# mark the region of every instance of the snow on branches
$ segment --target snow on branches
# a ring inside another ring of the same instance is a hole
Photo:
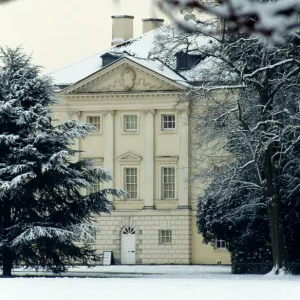
[[[177,19],[175,11],[177,10],[192,9],[215,15],[220,18],[231,23],[237,27],[242,29],[251,34],[258,34],[268,39],[273,44],[282,44],[285,40],[285,35],[300,27],[299,19],[300,9],[300,1],[298,0],[265,1],[241,0],[228,0],[212,1],[211,3],[207,3],[207,1],[193,0],[154,0],[162,11],[178,24],[183,30],[192,31],[197,29],[186,22],[183,22]]]
[[[70,121],[53,127],[50,106],[57,102],[50,80],[46,77],[41,76],[39,68],[31,64],[30,58],[19,49],[8,49],[0,49],[0,54],[3,64],[0,70],[0,222],[0,266],[3,270],[3,275],[10,276],[13,266],[21,262],[28,267],[34,267],[38,266],[57,272],[66,271],[66,266],[75,263],[87,264],[98,261],[99,257],[87,242],[92,240],[95,229],[93,225],[96,218],[102,213],[110,212],[111,204],[106,195],[111,194],[117,197],[124,196],[126,192],[116,189],[108,189],[92,192],[90,187],[97,182],[107,182],[112,180],[111,173],[101,168],[97,168],[91,159],[84,159],[77,161],[71,158],[79,151],[72,149],[75,139],[84,138],[91,132],[97,131],[95,127],[78,121]],[[84,191],[90,191],[87,195]]]

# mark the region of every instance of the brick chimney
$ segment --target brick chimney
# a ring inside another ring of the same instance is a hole
[[[120,15],[116,16],[112,16],[112,40],[111,45],[114,46],[122,43],[132,38],[133,38],[133,21],[134,17],[133,16],[125,15]]]
[[[163,26],[164,20],[165,19],[153,18],[144,18],[146,19],[142,19],[143,25],[143,33],[145,33],[152,30],[160,27]]]

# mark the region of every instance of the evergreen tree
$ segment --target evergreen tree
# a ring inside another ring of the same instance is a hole
[[[66,271],[67,267],[74,263],[88,264],[100,258],[96,254],[84,240],[91,238],[94,229],[93,222],[96,215],[109,212],[110,204],[107,198],[108,193],[119,197],[125,193],[119,190],[107,189],[87,195],[82,195],[82,189],[90,189],[93,182],[104,182],[112,180],[111,175],[103,169],[94,167],[92,160],[87,159],[72,163],[72,158],[77,151],[71,149],[75,139],[85,138],[89,132],[97,131],[93,126],[73,120],[57,126],[52,125],[50,106],[57,103],[49,78],[40,75],[40,68],[31,64],[31,59],[22,53],[21,49],[1,49],[0,90],[0,241],[0,262],[5,276],[10,276],[12,268],[21,264],[27,267],[39,267],[56,272]]]

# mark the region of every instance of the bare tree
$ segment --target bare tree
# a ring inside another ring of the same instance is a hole
[[[286,34],[292,32],[299,26],[300,0],[270,1],[236,0],[219,0],[213,1],[191,0],[153,0],[163,12],[173,21],[186,31],[191,32],[196,30],[196,28],[185,22],[178,19],[178,11],[183,10],[189,10],[193,9],[214,15],[249,33],[262,35],[267,38],[274,44],[280,44],[284,42]]]
[[[193,74],[195,88],[189,94],[187,98],[191,103],[192,107],[201,107],[202,113],[196,113],[196,130],[198,134],[198,151],[202,152],[201,158],[214,157],[221,158],[200,171],[199,178],[212,178],[214,172],[220,164],[228,166],[228,170],[223,179],[223,184],[219,185],[219,189],[223,188],[222,193],[231,193],[230,188],[238,188],[259,191],[264,203],[267,208],[274,267],[274,273],[278,273],[284,264],[283,241],[281,226],[280,206],[282,201],[281,182],[288,167],[296,157],[290,156],[299,145],[300,114],[299,110],[300,104],[299,76],[300,66],[300,36],[296,33],[287,38],[287,43],[281,46],[270,48],[257,37],[248,37],[239,31],[234,31],[223,26],[222,31],[218,25],[216,33],[201,29],[211,27],[212,20],[203,27],[204,23],[199,24],[190,18],[189,23],[198,27],[197,32],[180,34],[171,26],[166,28],[165,39],[159,38],[151,56],[157,56],[172,66],[171,54],[181,51],[202,55],[202,59],[198,65],[187,71],[190,79]],[[255,171],[255,176],[250,176],[248,181],[241,180],[241,172],[252,172]],[[294,193],[299,191],[299,186],[291,185]],[[251,205],[257,205],[257,199],[252,199]]]

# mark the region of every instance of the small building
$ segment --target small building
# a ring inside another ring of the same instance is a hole
[[[230,264],[230,258],[225,242],[218,240],[214,246],[202,244],[202,236],[197,233],[196,222],[196,206],[197,192],[189,185],[190,169],[193,157],[190,142],[192,138],[192,124],[189,104],[180,100],[192,86],[188,76],[188,70],[195,67],[202,59],[199,55],[180,52],[176,55],[177,63],[174,70],[156,59],[149,59],[148,55],[157,32],[163,24],[162,19],[144,19],[144,35],[133,39],[133,16],[113,16],[113,27],[112,48],[55,71],[51,74],[61,103],[53,108],[54,119],[58,122],[74,119],[93,124],[98,129],[97,133],[90,134],[85,140],[79,140],[74,147],[81,151],[76,159],[89,157],[94,159],[97,165],[111,171],[115,181],[105,184],[95,184],[92,189],[96,191],[102,188],[120,188],[128,191],[128,197],[124,199],[113,198],[113,212],[109,215],[102,215],[97,218],[98,231],[93,246],[101,253],[105,251],[113,251],[115,262],[123,264],[219,264]]]

